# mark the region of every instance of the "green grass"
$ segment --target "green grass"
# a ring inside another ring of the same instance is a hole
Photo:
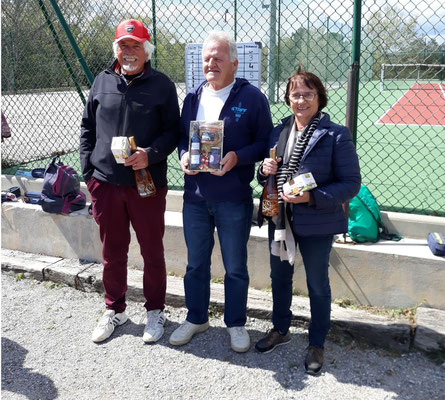
[[[384,316],[391,319],[401,319],[408,320],[411,326],[415,326],[415,318],[419,304],[413,307],[401,308],[388,308],[381,306],[359,305],[355,304],[352,299],[346,298],[342,298],[338,299],[334,299],[333,303],[343,308],[347,308],[364,311],[368,312],[372,314]]]

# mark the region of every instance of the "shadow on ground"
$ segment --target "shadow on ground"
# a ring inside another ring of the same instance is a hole
[[[164,337],[153,346],[161,345],[186,354],[190,354],[203,359],[211,359],[248,368],[269,370],[273,372],[274,378],[284,389],[298,392],[303,390],[309,383],[310,377],[305,373],[303,365],[307,346],[307,332],[291,333],[291,342],[287,345],[279,347],[271,353],[261,354],[254,349],[254,345],[266,333],[247,327],[251,340],[251,349],[245,353],[237,353],[231,350],[229,335],[225,327],[212,326],[205,332],[195,335],[191,342],[182,346],[171,346],[168,340],[172,332],[180,325],[170,320],[166,323]],[[354,351],[355,345],[346,343],[338,343],[334,340],[327,340],[324,364],[322,374],[329,373],[339,382],[358,386],[369,387],[395,393],[403,397],[403,389],[391,375],[392,371],[390,365],[376,375],[361,374],[355,370],[351,369],[350,357]],[[134,321],[129,320],[126,324],[118,328],[111,337],[104,344],[118,337],[128,335],[134,336],[140,340],[145,326],[138,318],[134,317]],[[361,364],[365,365],[370,362],[365,354]],[[375,353],[373,353],[370,357],[376,357]],[[224,374],[223,366],[220,374]],[[219,378],[215,375],[214,380]]]
[[[58,392],[52,380],[41,374],[33,371],[23,366],[28,350],[17,343],[6,338],[2,337],[1,342],[1,356],[2,372],[1,376],[2,390],[8,391],[25,396],[31,400],[45,399],[46,400],[52,400],[58,398]]]

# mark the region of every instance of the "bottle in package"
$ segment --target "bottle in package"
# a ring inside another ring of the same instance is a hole
[[[200,139],[196,130],[194,130],[191,138],[190,147],[190,169],[198,169],[200,164],[201,154],[200,156],[201,151],[200,146],[201,148]]]
[[[189,140],[189,170],[201,172],[205,172],[222,171],[221,160],[223,150],[223,137],[224,121],[190,121]]]
[[[149,171],[147,167],[139,170],[134,170],[136,184],[138,192],[141,197],[148,197],[152,196],[156,194],[156,189],[153,180]],[[137,146],[135,140],[132,135],[129,140],[131,152],[133,153],[137,150]]]
[[[269,175],[267,179],[266,185],[264,186],[262,198],[262,214],[265,216],[273,217],[278,215],[278,198],[279,198],[276,179],[276,175]],[[270,158],[276,159],[276,148],[272,148],[270,151]]]

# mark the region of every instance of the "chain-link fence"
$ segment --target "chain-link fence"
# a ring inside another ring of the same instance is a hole
[[[12,136],[2,143],[2,165],[4,173],[44,165],[52,154],[65,152],[64,161],[79,168],[78,151],[80,119],[90,83],[87,70],[95,76],[113,61],[112,45],[116,25],[123,19],[134,18],[142,20],[149,29],[156,48],[153,61],[155,67],[169,76],[176,84],[181,107],[185,94],[185,48],[187,43],[201,43],[211,29],[230,31],[238,42],[260,42],[262,48],[261,87],[270,102],[274,123],[291,113],[283,101],[286,79],[295,71],[299,63],[322,79],[328,90],[329,102],[326,110],[335,122],[345,125],[348,73],[354,46],[360,45],[360,74],[356,139],[364,183],[368,185],[383,209],[445,216],[445,85],[443,81],[445,74],[445,10],[440,0],[361,0],[361,27],[354,26],[354,2],[272,0],[236,1],[168,0],[124,2],[105,0],[2,0],[2,110],[11,128]],[[169,184],[171,188],[181,190],[184,178],[178,166],[177,155],[170,156]],[[360,29],[360,43],[354,43],[353,29]]]

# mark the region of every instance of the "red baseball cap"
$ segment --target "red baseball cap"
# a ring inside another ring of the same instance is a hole
[[[150,41],[150,36],[146,27],[138,20],[131,19],[129,20],[125,20],[120,23],[119,24],[116,29],[115,38],[115,42],[119,41],[126,38],[133,39],[137,41],[142,43],[146,40]]]

